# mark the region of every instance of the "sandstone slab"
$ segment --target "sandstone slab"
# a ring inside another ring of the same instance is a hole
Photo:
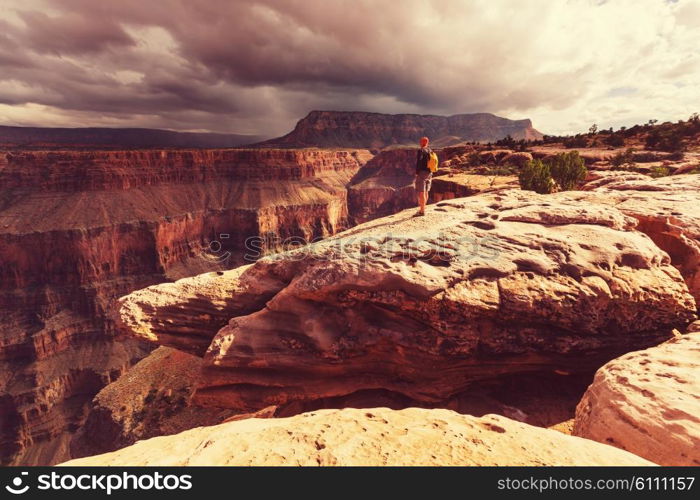
[[[697,376],[700,371],[700,333],[696,332],[673,339],[658,346],[627,354],[610,362],[598,370],[594,380],[577,407],[573,434],[624,449],[661,465],[700,465],[700,381]]]
[[[267,289],[268,297],[251,312],[238,308],[235,289],[213,299],[222,304],[220,316],[231,315],[228,324],[215,333],[213,327],[193,335],[190,316],[202,311],[201,302],[190,310],[195,289],[181,293],[174,283],[168,309],[149,309],[148,300],[133,308],[121,309],[137,319],[124,327],[133,335],[199,353],[209,340],[196,400],[201,404],[255,411],[273,405],[316,400],[372,390],[392,391],[426,404],[443,401],[479,380],[508,374],[549,370],[592,370],[626,351],[656,344],[693,319],[696,305],[677,269],[649,237],[635,230],[636,220],[607,205],[589,205],[560,196],[544,196],[514,190],[436,204],[424,218],[405,212],[370,222],[334,237],[298,250],[265,258],[236,275],[236,290]],[[163,331],[153,336],[155,324]],[[157,287],[143,293],[158,293]]]
[[[153,438],[112,453],[66,462],[65,466],[186,466],[230,465],[251,466],[417,466],[421,465],[458,466],[476,465],[481,466],[621,465],[633,466],[654,465],[645,460],[613,447],[535,427],[495,415],[489,415],[479,418],[463,415],[447,410],[428,410],[413,408],[397,411],[381,408],[364,409],[322,410],[282,419],[250,419],[194,429],[172,436]]]

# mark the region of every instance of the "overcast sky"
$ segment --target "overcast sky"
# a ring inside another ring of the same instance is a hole
[[[566,133],[586,130],[594,121],[601,127],[629,125],[654,118],[662,121],[684,119],[700,108],[700,0],[314,0],[270,0],[251,2],[228,0],[0,0],[0,124],[38,126],[138,126],[188,130],[281,135],[312,109],[451,114],[486,111],[510,118],[531,118],[535,127],[545,133]]]

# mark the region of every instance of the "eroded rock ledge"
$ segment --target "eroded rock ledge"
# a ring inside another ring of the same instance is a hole
[[[513,190],[436,204],[423,219],[408,211],[369,222],[312,246],[278,256],[267,257],[230,275],[211,274],[152,287],[120,299],[120,325],[132,335],[205,356],[202,374],[195,397],[200,404],[254,411],[270,406],[351,394],[363,390],[381,389],[399,393],[421,402],[440,402],[478,380],[503,374],[549,370],[592,370],[620,354],[659,343],[671,336],[671,330],[692,321],[696,305],[681,275],[667,254],[635,228],[639,221],[608,205],[583,203],[567,194],[548,196]],[[231,321],[217,331],[227,315]]]

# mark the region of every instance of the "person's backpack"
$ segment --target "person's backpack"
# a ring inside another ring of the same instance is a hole
[[[427,166],[429,171],[435,173],[438,169],[438,158],[436,153],[432,151],[431,150]]]

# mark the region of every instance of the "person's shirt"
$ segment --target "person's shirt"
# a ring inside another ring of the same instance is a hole
[[[422,147],[417,151],[416,164],[416,173],[423,172],[430,172],[428,167],[428,163],[430,158],[430,154],[432,151],[427,145],[426,147]]]

